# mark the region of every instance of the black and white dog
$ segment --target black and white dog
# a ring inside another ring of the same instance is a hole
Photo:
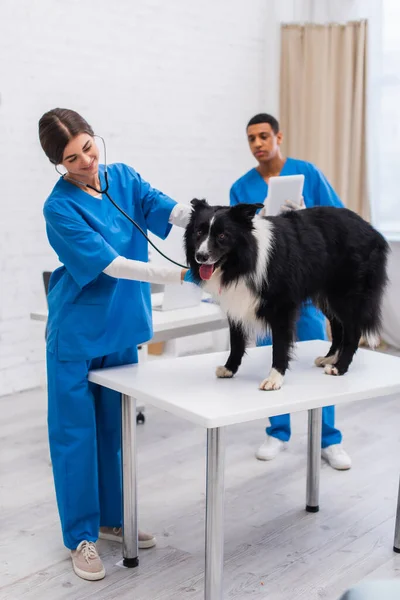
[[[239,204],[233,207],[211,206],[204,200],[194,199],[192,203],[193,211],[185,233],[185,245],[188,264],[195,276],[202,280],[202,287],[214,297],[227,314],[230,327],[230,354],[225,366],[217,367],[217,377],[232,377],[240,367],[249,333],[264,334],[268,331],[272,332],[273,346],[272,368],[268,377],[261,382],[260,390],[276,390],[282,386],[284,376],[289,364],[291,348],[294,342],[295,325],[301,304],[309,298],[319,307],[330,321],[332,334],[332,344],[327,356],[316,358],[315,365],[325,367],[325,373],[332,375],[346,374],[362,335],[371,346],[376,346],[379,336],[382,296],[387,279],[386,269],[388,245],[383,237],[370,225],[351,210],[327,207],[318,207],[285,213],[275,217],[262,217],[256,214],[261,204]]]

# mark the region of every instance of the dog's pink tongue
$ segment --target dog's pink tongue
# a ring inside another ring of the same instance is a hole
[[[202,280],[209,280],[211,277],[213,273],[214,267],[214,265],[212,265],[202,264],[199,269],[199,273]]]

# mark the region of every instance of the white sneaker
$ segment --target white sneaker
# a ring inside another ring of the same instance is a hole
[[[122,543],[122,528],[100,527],[99,536],[100,539]],[[139,549],[148,549],[154,547],[156,544],[156,538],[151,534],[145,533],[139,530],[138,535],[138,545]]]
[[[352,464],[351,459],[341,444],[335,444],[322,449],[321,454],[322,458],[326,460],[331,467],[338,470],[346,470],[350,469]]]
[[[284,449],[286,444],[282,441],[275,437],[267,435],[267,439],[261,445],[257,450],[255,455],[257,459],[267,461],[272,460]]]

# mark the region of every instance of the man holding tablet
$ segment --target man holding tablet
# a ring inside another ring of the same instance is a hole
[[[285,188],[289,191],[286,197],[287,207],[295,209],[317,206],[329,206],[344,207],[339,198],[325,177],[314,164],[295,159],[283,157],[280,148],[283,138],[277,119],[270,115],[262,113],[252,118],[247,125],[247,135],[250,149],[258,164],[234,183],[230,191],[230,206],[240,203],[265,203],[264,214],[276,214]],[[334,469],[345,470],[351,468],[351,460],[342,446],[342,434],[335,426],[335,410],[332,406],[323,408],[322,439],[322,456]],[[290,414],[270,417],[270,427],[266,428],[267,438],[256,452],[256,457],[261,460],[273,460],[290,439]],[[327,339],[325,316],[313,306],[310,301],[303,305],[297,325],[297,341],[304,341],[316,339]],[[258,346],[271,345],[272,339],[268,337],[257,342]],[[289,176],[286,182],[279,180],[280,185],[276,185],[276,177],[284,178]],[[269,195],[269,184],[271,179],[271,190]]]

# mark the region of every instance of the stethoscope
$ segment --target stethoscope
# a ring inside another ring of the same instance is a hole
[[[103,137],[97,135],[93,137],[96,137],[100,138],[103,144],[104,150],[104,173],[105,185],[104,189],[98,189],[91,185],[74,179],[68,175],[68,180],[90,189],[94,191],[98,194],[104,194],[117,210],[137,228],[155,250],[168,261],[182,268],[187,269],[188,267],[177,262],[170,258],[161,251],[151,240],[139,225],[115,202],[108,192],[109,188],[106,154],[106,146]],[[67,173],[61,173],[58,169],[56,164],[55,169],[61,176],[64,179]],[[100,180],[100,174],[99,176],[99,182]]]

